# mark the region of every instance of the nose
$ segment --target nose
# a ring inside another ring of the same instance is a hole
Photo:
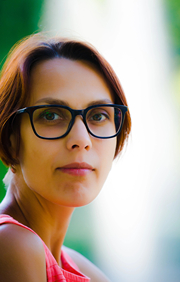
[[[68,150],[82,150],[84,149],[88,151],[91,149],[92,145],[91,139],[89,134],[83,121],[81,116],[77,116],[73,125],[73,126],[70,131],[66,138],[67,138],[67,146]]]

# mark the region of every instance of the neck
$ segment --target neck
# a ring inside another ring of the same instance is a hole
[[[17,188],[12,182],[3,201],[0,206],[0,213],[8,214],[21,223],[27,226],[37,233],[41,238],[47,246],[55,258],[60,265],[60,259],[61,249],[65,236],[74,208],[70,207],[61,206],[45,201],[40,201],[35,197],[33,193],[28,195],[22,195]]]

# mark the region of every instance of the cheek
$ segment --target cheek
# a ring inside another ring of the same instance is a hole
[[[103,142],[100,146],[98,151],[98,155],[100,160],[100,172],[103,183],[105,181],[112,166],[112,163],[114,159],[115,152],[116,146],[116,142],[117,144],[116,138],[112,138],[112,139],[103,140]]]
[[[20,166],[20,174],[21,172],[23,182],[25,182],[27,186],[33,190],[37,191],[35,192],[43,193],[42,187],[45,187],[46,184],[50,185],[52,164],[52,159],[53,153],[50,146],[43,140],[36,138],[36,136],[32,136],[31,134],[27,134],[28,138],[25,137],[21,139],[20,156],[19,154]]]
[[[106,139],[104,140],[105,144],[105,147],[102,158],[104,158],[106,163],[110,162],[111,164],[114,159],[116,148],[117,142],[117,138],[113,138],[111,139]]]
[[[20,163],[22,168],[35,171],[37,169],[44,169],[48,168],[48,163],[50,167],[50,160],[54,154],[52,149],[54,149],[50,145],[48,141],[42,140],[35,137],[37,136],[33,136],[33,138],[28,138],[28,141],[26,138],[22,139],[21,138],[21,143],[19,157]]]
[[[45,141],[37,137],[36,136],[33,131],[30,124],[23,122],[21,126],[20,148],[19,153],[19,159],[21,167],[23,170],[27,168],[30,171],[34,170],[44,162],[46,154],[48,153],[46,142],[42,142]]]

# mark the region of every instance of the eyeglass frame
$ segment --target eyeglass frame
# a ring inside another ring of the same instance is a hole
[[[15,115],[13,119],[14,122],[15,116],[24,113],[28,113],[33,131],[35,135],[39,138],[47,140],[53,140],[60,139],[68,135],[74,124],[76,116],[80,115],[83,119],[83,122],[89,134],[94,137],[101,139],[108,139],[113,138],[119,135],[123,126],[125,115],[125,114],[128,110],[128,107],[123,105],[113,104],[99,104],[90,106],[84,109],[78,110],[76,110],[64,105],[52,104],[53,105],[49,104],[45,105],[41,105],[26,107],[18,110],[13,114]],[[36,132],[33,121],[33,114],[36,109],[43,108],[48,108],[46,107],[53,108],[58,107],[66,109],[70,111],[72,118],[70,122],[67,130],[66,133],[61,136],[57,137],[45,137],[41,136]],[[94,108],[103,107],[105,106],[108,107],[115,107],[120,109],[122,114],[122,120],[121,125],[117,132],[113,135],[109,137],[101,137],[96,135],[91,132],[87,124],[86,119],[86,115],[88,111]]]

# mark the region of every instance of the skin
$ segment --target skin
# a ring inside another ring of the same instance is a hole
[[[116,144],[116,138],[104,140],[93,137],[88,133],[82,120],[81,116],[77,116],[73,127],[68,135],[62,139],[54,140],[44,140],[39,138],[33,133],[28,115],[23,113],[20,130],[21,134],[21,141],[20,152],[18,157],[19,161],[6,196],[0,207],[0,212],[8,214],[35,231],[42,239],[46,244],[59,264],[61,266],[60,255],[61,249],[63,242],[71,216],[75,207],[86,205],[96,198],[102,188],[111,167],[115,152]],[[113,103],[113,98],[109,89],[101,74],[94,67],[87,63],[58,58],[38,63],[33,69],[31,77],[30,102],[28,106],[41,105],[52,103],[55,104],[65,104],[74,109],[83,109],[95,103]],[[62,168],[72,163],[82,163],[83,161],[92,167],[89,169],[82,169],[75,173]],[[5,234],[9,232],[8,228],[14,228],[18,230],[19,227],[14,227],[7,225],[6,230],[0,227],[0,235],[1,241],[6,238]],[[79,258],[77,254],[72,255],[72,250],[70,254],[79,265],[80,269],[83,264],[83,259]],[[15,151],[16,146],[13,134],[11,137],[12,153]],[[84,262],[90,275],[92,266]],[[101,280],[94,278],[98,281],[106,281],[103,275]],[[0,248],[3,252],[3,244],[0,244]],[[92,273],[96,273],[96,269],[92,269]],[[40,255],[44,256],[43,250]],[[44,278],[39,276],[39,280]]]

